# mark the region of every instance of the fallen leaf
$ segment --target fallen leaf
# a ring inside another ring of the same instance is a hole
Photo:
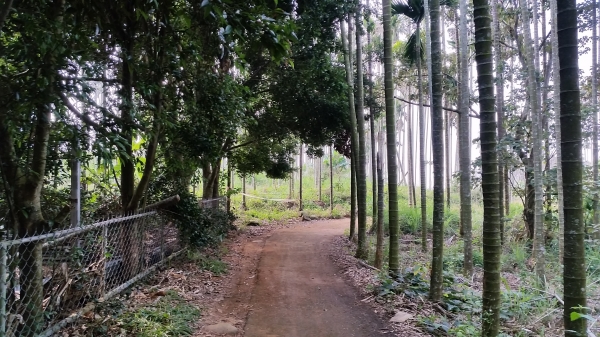
[[[402,323],[413,317],[413,315],[402,311],[398,311],[390,320],[390,322]]]

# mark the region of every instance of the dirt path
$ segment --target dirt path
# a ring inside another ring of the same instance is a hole
[[[330,243],[348,227],[348,219],[319,221],[294,225],[290,228],[276,229],[269,234],[255,237],[241,243],[242,247],[240,269],[234,273],[232,288],[205,323],[220,321],[227,321],[245,330],[241,335],[248,337],[353,337],[365,337],[388,336],[384,330],[384,324],[369,307],[360,302],[356,289],[346,282],[328,255]]]

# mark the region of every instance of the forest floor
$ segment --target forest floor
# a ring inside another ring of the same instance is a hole
[[[219,294],[203,300],[201,306],[205,308],[194,335],[198,337],[218,336],[222,334],[251,337],[347,336],[364,337],[387,336],[419,336],[420,332],[409,320],[403,323],[390,323],[389,319],[395,314],[373,304],[367,290],[377,282],[374,271],[358,264],[346,251],[341,236],[349,225],[349,219],[294,222],[284,226],[248,227],[240,234],[230,238],[226,245],[226,253],[220,258],[229,265],[229,273],[220,279]]]

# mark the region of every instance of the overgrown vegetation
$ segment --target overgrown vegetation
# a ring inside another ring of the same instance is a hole
[[[199,317],[200,313],[199,309],[189,304],[174,291],[169,291],[152,306],[142,307],[130,312],[125,313],[120,319],[124,328],[133,336],[144,337],[166,337],[189,336],[193,335],[192,323]]]
[[[200,315],[200,310],[189,303],[174,290],[159,293],[159,298],[135,308],[126,308],[123,301],[117,300],[111,300],[104,303],[97,309],[94,319],[88,323],[88,327],[84,329],[88,336],[125,336],[148,337],[166,337],[189,336],[193,334],[192,324]]]

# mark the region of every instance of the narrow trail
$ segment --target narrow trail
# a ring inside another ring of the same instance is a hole
[[[242,337],[365,337],[388,336],[384,330],[384,324],[368,306],[360,302],[357,291],[342,276],[340,270],[329,257],[329,245],[336,236],[341,235],[348,226],[348,219],[309,222],[308,224],[298,224],[289,228],[277,229],[268,234],[248,240],[243,246],[241,267],[234,276],[234,285],[230,292],[218,306],[217,311],[227,317],[229,321],[237,321],[244,331]]]

